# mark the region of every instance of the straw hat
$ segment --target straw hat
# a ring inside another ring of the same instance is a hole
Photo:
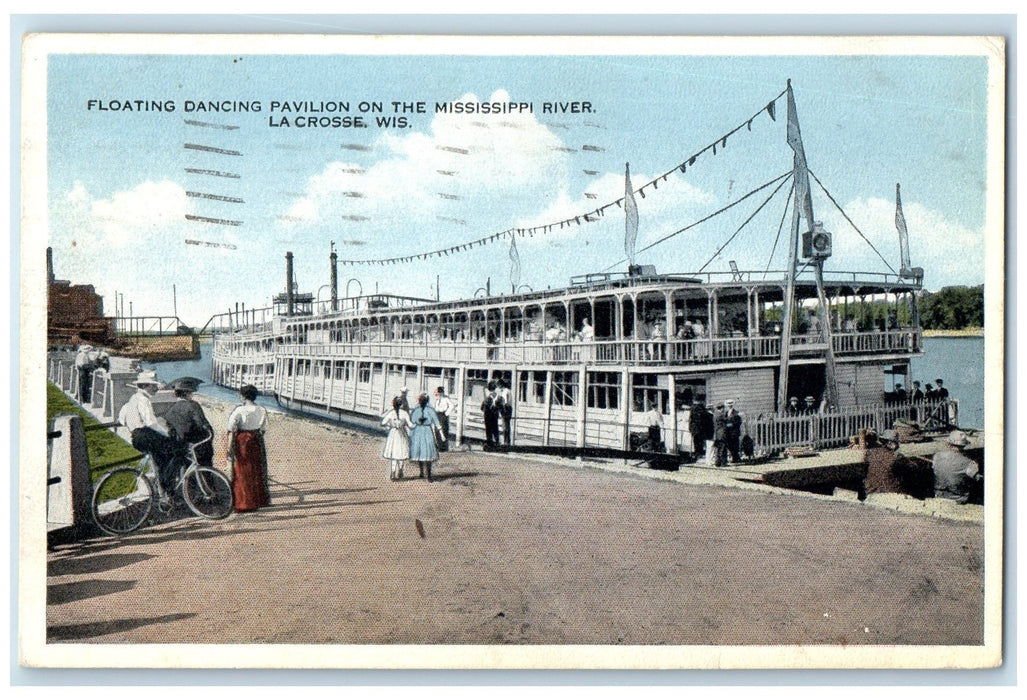
[[[151,370],[145,370],[140,372],[134,382],[129,382],[128,386],[138,387],[147,386],[155,386],[159,388],[162,386],[161,382],[158,380],[155,372]]]
[[[950,433],[947,439],[948,444],[959,447],[965,447],[969,442],[967,435],[963,431],[955,430]]]

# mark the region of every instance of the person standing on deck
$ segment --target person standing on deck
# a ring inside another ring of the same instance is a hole
[[[693,451],[693,459],[697,462],[705,455],[706,449],[706,441],[709,437],[706,431],[706,416],[707,412],[703,401],[698,397],[694,402],[689,415],[689,431],[691,435]]]
[[[714,418],[714,446],[716,457],[716,467],[723,467],[727,465],[728,448],[727,443],[727,438],[728,422],[723,403],[719,403],[716,407],[716,412]]]
[[[731,461],[737,464],[740,460],[739,452],[741,435],[742,420],[741,416],[734,406],[735,401],[730,399],[725,402],[726,409],[725,413],[727,422],[726,435],[727,448],[730,454]]]
[[[158,475],[158,483],[165,497],[171,489],[175,476],[172,471],[174,457],[179,448],[166,423],[155,415],[152,404],[152,397],[161,387],[154,371],[142,371],[135,381],[127,384],[136,388],[136,392],[120,410],[117,421],[131,432],[131,445],[141,452],[148,453],[152,456]]]
[[[259,393],[254,385],[245,385],[239,389],[243,404],[235,408],[229,416],[227,426],[229,442],[228,457],[236,512],[246,512],[270,505],[269,481],[264,433],[267,422],[267,411],[254,403]]]
[[[810,395],[805,397],[804,404],[802,412],[805,415],[813,415],[817,413],[817,409],[815,400],[813,396]]]
[[[509,447],[511,444],[511,423],[513,410],[512,401],[512,393],[504,379],[499,379],[497,383],[498,387],[497,392],[496,405],[499,412],[499,416],[502,420],[502,427],[503,443]]]
[[[921,403],[925,400],[925,395],[921,387],[921,383],[915,380],[912,382],[913,390],[911,399],[913,403]]]
[[[800,406],[798,398],[794,396],[790,397],[788,406],[786,408],[786,414],[789,416],[797,416],[802,415],[803,411],[801,406]]]
[[[418,399],[418,406],[410,413],[410,422],[414,425],[410,432],[410,447],[409,451],[410,459],[418,462],[421,479],[426,475],[429,483],[433,481],[431,470],[433,462],[438,459],[439,454],[436,445],[436,433],[440,428],[436,413],[430,405],[427,394],[421,394]]]
[[[662,433],[663,423],[662,416],[657,406],[654,402],[649,401],[645,416],[645,420],[648,432],[648,441],[649,451],[656,452],[662,452]]]
[[[440,386],[435,390],[432,405],[436,412],[440,424],[442,439],[439,446],[439,451],[447,451],[448,447],[450,423],[450,418],[451,414],[454,410],[454,404],[445,393],[444,387]]]
[[[582,327],[580,333],[581,342],[592,342],[595,337],[594,329],[590,323],[589,319],[585,318],[582,322]]]
[[[392,404],[393,408],[382,419],[381,424],[389,429],[382,454],[383,459],[391,461],[390,481],[403,478],[403,464],[410,456],[409,432],[413,427],[410,416],[402,407],[402,400],[398,396],[393,398]]]
[[[486,449],[491,449],[499,444],[499,412],[497,404],[496,386],[495,382],[489,382],[487,386],[487,391],[481,406],[483,417],[486,439]]]

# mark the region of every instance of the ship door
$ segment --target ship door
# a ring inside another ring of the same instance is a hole
[[[814,364],[806,365],[793,365],[789,367],[788,376],[788,397],[797,397],[802,405],[806,396],[812,396],[818,406],[821,402],[826,386],[825,369],[824,365]],[[784,407],[778,407],[779,410]]]

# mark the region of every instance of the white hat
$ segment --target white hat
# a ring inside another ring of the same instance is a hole
[[[409,390],[407,386],[405,386],[401,388],[400,393],[408,393]]]
[[[955,430],[950,433],[947,439],[948,444],[955,446],[963,447],[967,445],[969,442],[967,435],[963,431]]]
[[[151,370],[146,370],[140,372],[135,381],[127,383],[129,386],[138,387],[147,385],[161,387],[162,383],[158,380],[155,372]]]

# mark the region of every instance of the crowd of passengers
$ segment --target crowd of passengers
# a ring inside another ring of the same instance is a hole
[[[378,342],[387,338],[396,341],[421,342],[476,342],[495,344],[502,339],[508,342],[542,342],[549,343],[588,342],[596,339],[595,327],[586,315],[575,328],[568,328],[566,321],[529,315],[518,327],[510,328],[503,335],[500,323],[478,324],[471,328],[464,326],[411,325],[395,324],[390,330],[384,325],[357,328],[357,341]],[[628,327],[623,334],[624,339],[647,340],[697,340],[711,337],[711,329],[705,316],[687,317],[683,311],[676,314],[673,332],[669,327],[665,313],[651,312],[644,315],[638,327]],[[899,329],[897,314],[892,309],[886,318],[858,318],[838,314],[832,318],[835,333],[882,332]],[[723,310],[719,316],[715,337],[745,337],[749,335],[749,323],[745,312]],[[796,321],[794,331],[797,336],[821,337],[823,333],[823,324],[817,312],[809,311]],[[756,329],[758,336],[775,337],[782,335],[782,324],[778,321],[760,320]],[[342,329],[330,332],[329,341],[343,340],[347,337]],[[613,339],[610,335],[599,339]]]

